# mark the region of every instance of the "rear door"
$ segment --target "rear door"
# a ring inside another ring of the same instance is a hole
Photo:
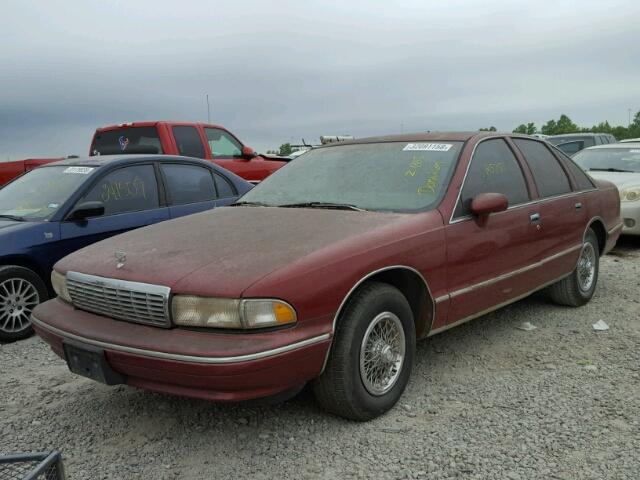
[[[218,198],[215,181],[211,169],[199,165],[184,163],[162,163],[160,167],[163,176],[170,216],[174,218],[214,208]]]
[[[479,312],[492,308],[528,292],[538,283],[538,276],[535,266],[540,254],[538,242],[540,235],[535,204],[531,203],[531,195],[521,163],[503,138],[492,138],[479,142],[471,159],[458,201],[450,222],[446,227],[448,275],[448,285],[451,307],[448,322],[453,323],[467,319]],[[509,210],[489,215],[484,222],[470,213],[471,200],[480,193],[501,193],[507,196],[509,203]]]
[[[544,143],[536,140],[520,138],[514,138],[513,142],[522,153],[526,160],[531,171],[540,197],[539,206],[541,232],[542,260],[546,261],[542,270],[544,283],[550,282],[571,271],[575,266],[581,245],[586,223],[586,210],[583,205],[582,194],[572,188],[571,180],[564,167]]]
[[[98,241],[123,232],[169,219],[169,212],[167,206],[161,206],[160,195],[155,167],[151,164],[141,164],[122,167],[106,172],[88,187],[86,192],[77,203],[92,201],[100,201],[106,206],[104,215],[80,221],[65,221],[61,223],[60,257]]]

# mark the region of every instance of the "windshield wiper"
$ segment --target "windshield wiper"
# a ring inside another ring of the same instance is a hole
[[[351,204],[334,203],[328,202],[313,201],[311,202],[307,202],[297,203],[278,205],[278,207],[285,208],[314,208],[337,209],[346,210],[363,211],[367,211],[364,209]]]
[[[611,167],[607,168],[589,168],[589,171],[606,171],[611,172],[630,173],[634,173],[634,171],[630,170],[619,169]]]
[[[248,206],[267,207],[271,207],[272,205],[260,202],[242,201],[228,205],[231,206]]]
[[[15,221],[23,222],[26,221],[24,217],[16,216],[12,215],[0,214],[0,218],[4,218],[9,219]]]

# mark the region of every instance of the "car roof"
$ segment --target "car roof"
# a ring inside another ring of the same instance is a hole
[[[191,163],[199,163],[208,166],[213,166],[212,162],[190,157],[169,155],[149,154],[129,154],[125,155],[99,155],[87,157],[70,158],[48,164],[43,166],[62,166],[66,165],[73,166],[80,166],[101,167],[109,165],[128,164],[132,164],[153,161],[176,161],[183,162],[187,161]]]
[[[463,132],[422,132],[405,134],[378,136],[368,137],[345,141],[330,143],[316,148],[329,148],[342,145],[364,144],[371,143],[400,142],[418,142],[441,141],[466,141],[475,137],[505,136],[517,136],[510,133],[490,132],[481,131]]]
[[[112,130],[126,128],[149,127],[154,127],[165,124],[173,126],[194,126],[199,125],[205,128],[216,128],[226,130],[226,128],[217,124],[199,122],[177,121],[160,120],[156,121],[148,121],[130,122],[108,125],[96,128],[96,133],[103,133]]]
[[[569,134],[565,134],[553,135],[549,137],[552,138],[573,137],[591,137],[601,135],[605,135],[609,136],[612,134],[604,133],[567,133]]]
[[[640,141],[636,142],[614,143],[593,146],[589,147],[583,150],[606,149],[640,149]]]

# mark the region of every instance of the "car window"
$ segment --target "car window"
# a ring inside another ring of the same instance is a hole
[[[180,155],[188,156],[198,158],[204,158],[205,156],[203,144],[196,128],[191,126],[174,126],[172,129],[173,133]]]
[[[323,204],[331,204],[377,211],[416,212],[436,208],[448,188],[451,175],[463,146],[463,141],[423,141],[414,142],[384,141],[358,144],[344,144],[337,142],[331,145],[311,150],[270,175],[267,181],[260,183],[242,197],[242,201],[260,203],[272,206],[281,206],[297,208],[301,205],[315,204],[317,208],[334,208]]]
[[[161,142],[156,127],[124,127],[117,129],[109,130],[96,133],[91,154],[92,155],[123,154],[156,153],[161,154],[163,153]]]
[[[569,180],[558,160],[551,153],[544,143],[537,141],[517,138],[513,138],[514,142],[524,155],[529,165],[541,197],[548,197],[571,192],[571,188]]]
[[[0,215],[19,217],[26,220],[49,220],[62,206],[95,172],[96,167],[65,165],[58,166],[48,166],[37,168],[26,173],[0,189]]]
[[[209,169],[193,165],[166,164],[162,164],[161,167],[164,173],[167,188],[171,204],[177,205],[208,201],[214,200],[216,197],[214,181]]]
[[[215,179],[219,197],[222,198],[232,197],[238,195],[234,188],[228,180],[224,177],[218,173],[214,172]]]
[[[577,184],[578,190],[589,190],[595,188],[595,186],[585,172],[570,158],[561,151],[555,148],[554,152],[556,155],[562,157],[569,170],[570,170]]]
[[[236,157],[241,156],[242,145],[227,132],[220,129],[210,128],[205,128],[205,133],[213,156],[224,157]]]
[[[93,201],[103,202],[105,206],[105,215],[111,215],[128,212],[147,210],[160,207],[155,173],[153,165],[136,165],[115,170],[102,177],[78,203]]]
[[[565,154],[570,156],[585,148],[584,141],[573,141],[557,145],[557,148],[561,150]]]
[[[460,217],[471,214],[470,207],[473,198],[482,193],[500,193],[506,195],[510,206],[527,202],[530,198],[528,192],[525,179],[518,161],[507,144],[503,139],[493,139],[484,141],[478,144],[473,155],[469,168],[455,212],[454,217]]]

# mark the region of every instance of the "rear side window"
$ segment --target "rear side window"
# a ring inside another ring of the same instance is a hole
[[[159,207],[159,200],[155,173],[153,165],[138,165],[118,169],[103,176],[79,202],[98,201],[103,202],[105,206],[105,215],[112,215],[122,213],[153,209]]]
[[[589,190],[595,188],[594,184],[592,182],[584,171],[572,160],[561,152],[556,150],[555,153],[563,158],[565,164],[571,172],[577,184],[578,190]]]
[[[518,138],[514,138],[513,141],[522,152],[527,160],[532,172],[539,192],[542,197],[548,197],[567,193],[571,191],[569,180],[559,162],[542,142]]]
[[[164,173],[171,204],[175,205],[179,205],[200,202],[213,201],[216,197],[214,181],[209,169],[193,165],[163,164],[161,167]]]
[[[228,133],[220,129],[209,128],[205,128],[205,132],[213,157],[237,157],[241,156],[241,144]]]
[[[473,198],[482,193],[500,193],[506,195],[510,206],[520,204],[529,201],[529,196],[524,176],[517,160],[505,141],[501,139],[493,139],[480,142],[476,148],[462,190],[461,195],[453,217],[459,217],[471,214],[470,207]]]
[[[198,132],[196,128],[191,126],[174,126],[172,129],[173,133],[180,155],[188,156],[198,158],[204,158],[205,156],[204,149]]]
[[[229,181],[221,175],[217,173],[214,173],[219,196],[220,198],[224,198],[236,196],[237,194]]]
[[[163,152],[160,139],[156,127],[128,127],[96,133],[92,150],[91,155],[97,155],[149,153],[155,153],[162,154]]]

